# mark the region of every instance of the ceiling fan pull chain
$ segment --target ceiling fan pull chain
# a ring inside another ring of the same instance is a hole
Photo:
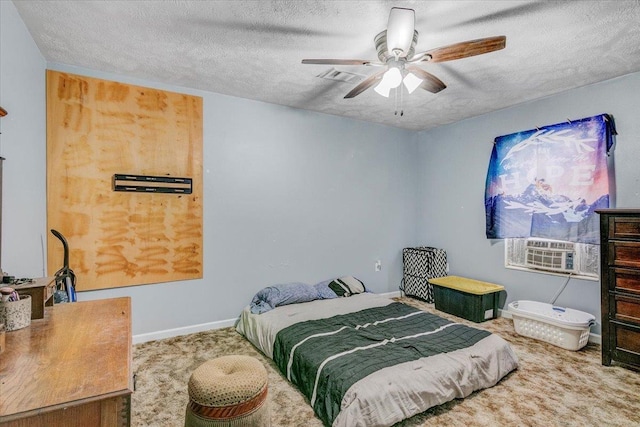
[[[397,115],[398,113],[398,89],[396,88],[392,90],[394,90],[394,102],[395,108],[394,115]]]
[[[403,88],[401,84],[398,88],[398,89],[400,92],[400,115],[402,118],[403,114]]]

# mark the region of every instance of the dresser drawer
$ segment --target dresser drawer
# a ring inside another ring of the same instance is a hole
[[[640,239],[640,217],[613,216],[609,218],[609,231],[608,235],[609,239]]]
[[[632,242],[610,241],[608,244],[608,249],[609,253],[608,264],[614,266],[640,268],[640,242]]]
[[[615,305],[615,310],[611,311],[617,321],[618,320],[636,323],[640,326],[640,299],[618,295],[615,295],[612,301]]]
[[[640,356],[640,326],[636,326],[615,322],[610,325],[614,345],[613,347],[615,352],[619,354],[633,355]]]
[[[600,216],[601,283],[602,363],[606,366],[617,363],[640,369],[640,208],[629,209],[597,209],[596,211]]]
[[[621,268],[609,268],[609,289],[613,291],[628,293],[640,296],[640,270]]]

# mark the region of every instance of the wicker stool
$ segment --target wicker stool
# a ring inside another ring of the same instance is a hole
[[[188,384],[189,402],[187,406],[185,420],[185,427],[215,427],[228,426],[257,427],[270,426],[270,415],[267,397],[268,382],[266,368],[257,360],[248,356],[233,355],[220,357],[206,362],[201,365],[192,373]]]

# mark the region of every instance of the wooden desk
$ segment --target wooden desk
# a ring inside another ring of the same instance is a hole
[[[6,333],[6,350],[0,357],[0,424],[7,427],[130,426],[130,400],[133,390],[132,367],[132,347],[130,297],[91,301],[60,304],[47,308],[44,320],[32,323],[30,327]]]

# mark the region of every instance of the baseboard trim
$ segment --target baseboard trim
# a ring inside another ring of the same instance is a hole
[[[401,292],[399,291],[393,291],[391,292],[381,293],[377,295],[379,295],[391,298],[394,298],[401,297]]]
[[[239,318],[234,319],[230,319],[206,323],[170,329],[135,335],[133,335],[132,340],[134,345],[146,342],[175,337],[210,330],[234,326]],[[400,291],[394,291],[392,292],[382,293],[378,295],[386,296],[390,298],[396,297],[400,297]]]
[[[512,313],[507,310],[499,309],[498,310],[498,317],[512,318]]]
[[[601,335],[590,333],[588,342],[601,345],[602,343],[602,339]]]
[[[238,318],[234,319],[230,319],[182,327],[152,332],[143,334],[133,335],[132,340],[133,344],[138,344],[146,342],[175,337],[215,329],[217,329],[234,326]]]
[[[133,344],[138,344],[151,341],[163,339],[216,329],[234,326],[238,319],[230,319],[176,328],[148,333],[135,335],[132,338]],[[590,333],[588,342],[601,345],[602,340],[601,335]],[[402,296],[400,291],[393,291],[379,294],[379,295],[391,298]],[[512,318],[512,313],[507,310],[498,309],[498,317]]]

